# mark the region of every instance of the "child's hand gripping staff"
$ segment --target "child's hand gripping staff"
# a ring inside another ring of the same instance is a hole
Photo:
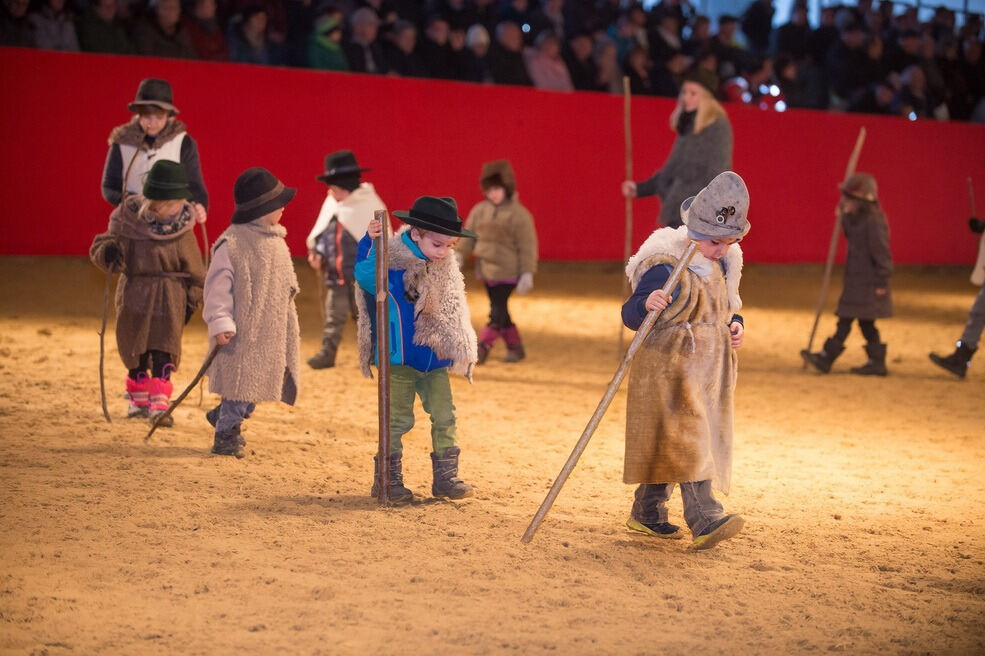
[[[654,291],[648,298],[645,305],[648,313],[628,348],[622,361],[599,404],[565,464],[527,529],[522,538],[522,542],[529,543],[548,512],[598,426],[627,372],[636,353],[663,311],[672,302],[671,294],[696,251],[698,244],[694,241],[690,241],[661,290]]]

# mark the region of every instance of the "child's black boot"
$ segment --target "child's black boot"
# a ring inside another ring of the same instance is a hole
[[[962,379],[965,378],[971,360],[977,349],[969,346],[961,341],[957,341],[957,346],[954,352],[947,356],[941,356],[935,353],[929,354],[929,357],[934,363]]]
[[[402,468],[402,452],[398,452],[389,454],[389,496],[390,502],[396,504],[409,502],[413,500],[413,492],[403,485]],[[377,497],[379,493],[379,462],[378,455],[374,455],[374,481],[371,492],[372,497]]]
[[[886,343],[875,343],[871,342],[866,344],[865,349],[869,359],[865,365],[851,368],[850,372],[854,374],[865,375],[886,376],[888,373],[885,363],[887,348]]]
[[[455,445],[446,449],[440,458],[436,453],[431,453],[433,473],[432,495],[436,497],[446,497],[452,499],[459,499],[471,496],[474,492],[472,487],[467,484],[458,477],[458,462],[461,449]]]
[[[844,350],[844,343],[834,338],[828,338],[825,342],[821,351],[813,353],[805,349],[801,350],[800,354],[807,363],[813,366],[819,371],[823,373],[829,373],[833,363]]]
[[[241,437],[240,425],[236,425],[234,428],[223,431],[216,431],[214,438],[214,443],[211,452],[217,455],[234,456],[237,458],[242,458],[246,455],[243,446],[245,442]]]
[[[316,354],[307,360],[307,364],[313,369],[317,370],[322,369],[331,368],[335,366],[336,350],[327,340],[323,340],[322,349]]]

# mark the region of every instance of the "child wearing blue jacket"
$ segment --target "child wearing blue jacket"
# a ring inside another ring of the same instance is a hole
[[[431,419],[433,485],[432,495],[457,499],[472,496],[473,489],[458,477],[459,448],[456,444],[456,420],[448,372],[464,375],[471,383],[471,372],[477,360],[477,344],[465,295],[464,279],[453,256],[458,237],[474,238],[474,234],[463,229],[455,199],[424,196],[417,199],[410,210],[392,213],[412,227],[389,239],[390,259],[388,277],[391,447],[389,457],[390,497],[395,503],[413,500],[413,492],[402,484],[402,438],[414,425],[414,402],[417,395]],[[357,293],[359,354],[363,374],[371,378],[370,364],[377,361],[375,312],[370,312],[376,292],[376,252],[372,241],[383,233],[383,225],[374,219],[360,242],[355,267],[355,279],[362,293]],[[377,474],[380,463],[374,455]],[[378,493],[374,483],[373,496]]]

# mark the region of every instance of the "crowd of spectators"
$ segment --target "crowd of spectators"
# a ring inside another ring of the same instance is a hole
[[[584,90],[621,93],[623,76],[628,76],[632,93],[676,97],[685,73],[698,66],[718,76],[720,100],[748,103],[771,111],[797,107],[887,114],[918,118],[985,120],[985,66],[982,16],[965,14],[958,28],[955,12],[939,6],[928,21],[920,22],[917,7],[870,0],[859,0],[857,5],[823,7],[816,27],[809,24],[807,4],[797,0],[787,23],[775,28],[773,0],[753,0],[741,16],[703,17],[685,0],[662,0],[646,9],[641,4],[617,0],[135,0],[1,0],[0,45],[267,64],[390,75],[531,86],[560,91]]]

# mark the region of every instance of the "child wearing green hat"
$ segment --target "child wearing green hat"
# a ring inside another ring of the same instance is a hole
[[[116,293],[116,337],[119,354],[128,370],[126,388],[129,399],[128,417],[150,417],[151,423],[168,408],[173,388],[169,375],[180,365],[182,329],[201,302],[205,270],[194,235],[195,211],[190,202],[191,194],[184,168],[176,162],[161,160],[151,166],[141,193],[128,196],[111,212],[108,231],[96,236],[90,250],[90,258],[98,268],[121,274]],[[164,425],[169,426],[174,422],[169,417]]]
[[[417,199],[410,210],[392,212],[411,228],[390,238],[388,284],[390,335],[390,418],[391,444],[389,456],[390,499],[397,503],[413,500],[413,492],[402,484],[402,437],[414,426],[414,397],[419,396],[431,419],[433,485],[431,494],[458,500],[472,495],[473,489],[458,477],[459,448],[456,443],[457,425],[448,372],[462,374],[471,382],[472,369],[477,360],[477,346],[465,293],[464,278],[453,255],[458,237],[474,238],[475,234],[463,228],[454,199],[424,196]],[[372,241],[383,233],[382,223],[374,219],[359,245],[354,275],[361,291],[357,294],[359,355],[364,375],[371,376],[370,367],[375,358],[388,356],[374,353],[376,326],[375,313],[368,310],[376,293],[376,252]],[[377,475],[380,462],[374,457]]]
[[[740,516],[726,513],[713,495],[713,487],[727,494],[731,483],[733,399],[737,368],[736,350],[742,346],[744,334],[739,287],[743,257],[738,243],[748,232],[749,195],[743,180],[734,172],[725,171],[681,205],[682,227],[656,229],[625,266],[634,292],[621,309],[624,324],[637,331],[650,311],[663,310],[633,360],[628,386],[624,483],[638,484],[628,528],[654,538],[680,538],[679,527],[669,522],[666,504],[676,484],[680,486],[685,518],[692,535],[691,549],[706,549],[739,533],[744,523]],[[697,241],[697,250],[670,296],[661,290],[690,241]]]

